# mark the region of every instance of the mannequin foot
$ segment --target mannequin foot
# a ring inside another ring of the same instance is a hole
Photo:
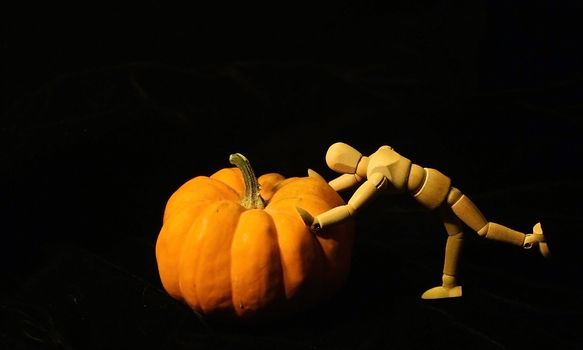
[[[442,286],[435,287],[428,290],[421,295],[422,299],[440,299],[447,298],[462,297],[462,287],[457,284],[455,276],[445,274],[441,277],[443,282]]]
[[[430,289],[423,293],[421,297],[423,299],[440,299],[447,298],[462,297],[462,286],[449,287],[439,286]]]
[[[538,246],[540,252],[543,257],[548,258],[550,257],[550,251],[544,235],[542,229],[541,225],[542,224],[538,223],[534,225],[532,234],[527,234],[525,238],[524,245],[523,244],[524,249],[530,249],[535,246]]]

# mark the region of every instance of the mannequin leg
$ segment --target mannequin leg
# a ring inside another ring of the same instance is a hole
[[[447,200],[454,214],[458,217],[467,225],[481,236],[485,238],[508,243],[517,246],[523,246],[526,235],[525,234],[495,223],[488,222],[488,221],[481,212],[471,200],[457,189],[452,187]]]
[[[431,288],[422,295],[422,299],[435,299],[457,297],[462,296],[462,288],[457,281],[459,261],[462,252],[463,238],[462,223],[458,217],[457,217],[448,206],[440,209],[446,231],[448,235],[446,244],[442,280],[442,286]]]
[[[544,257],[551,256],[544,237],[540,223],[535,224],[533,228],[533,233],[527,234],[514,230],[502,225],[488,221],[474,203],[457,189],[452,187],[448,196],[447,201],[455,215],[471,228],[484,238],[502,242],[527,249],[537,246]]]
[[[452,187],[447,198],[447,204],[440,208],[444,223],[448,236],[446,247],[442,281],[442,285],[428,290],[422,295],[422,299],[435,299],[457,297],[462,295],[462,288],[457,282],[458,265],[463,243],[463,234],[462,227],[464,223],[478,233],[481,237],[506,243],[526,249],[537,246],[544,257],[551,256],[544,237],[540,223],[534,225],[532,234],[525,234],[496,223],[488,222],[484,216],[474,203],[457,189]]]

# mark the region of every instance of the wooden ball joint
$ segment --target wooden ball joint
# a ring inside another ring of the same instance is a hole
[[[540,223],[535,223],[532,233],[523,233],[493,222],[489,222],[472,201],[458,189],[452,186],[450,178],[435,169],[421,167],[402,156],[389,146],[384,145],[367,157],[346,143],[337,142],[330,146],[326,155],[326,162],[329,168],[341,175],[328,182],[332,188],[338,192],[356,188],[354,192],[346,204],[333,208],[314,217],[304,214],[303,218],[312,231],[316,232],[322,229],[342,222],[354,216],[365,205],[380,193],[391,193],[408,192],[423,206],[431,210],[436,210],[442,218],[448,236],[446,244],[442,280],[442,285],[429,289],[421,295],[422,299],[438,299],[462,296],[462,288],[456,277],[463,240],[462,224],[466,225],[484,238],[502,242],[526,249],[537,248],[544,257],[549,257],[550,253]],[[300,213],[305,212],[299,208]]]

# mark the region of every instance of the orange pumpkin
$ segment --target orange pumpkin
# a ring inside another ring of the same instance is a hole
[[[341,197],[320,177],[295,177],[286,179],[278,173],[265,174],[257,179],[248,161],[241,154],[233,154],[230,159],[236,167],[221,169],[209,177],[198,176],[183,184],[169,199],[165,208],[162,227],[156,243],[156,256],[160,277],[164,288],[171,296],[184,302],[193,309],[205,315],[222,319],[253,319],[279,317],[313,305],[334,294],[344,283],[349,273],[354,231],[354,224],[351,220],[317,233],[311,232],[295,207],[301,207],[313,216],[344,203]]]

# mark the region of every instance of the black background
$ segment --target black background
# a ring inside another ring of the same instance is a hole
[[[462,1],[346,1],[260,5],[222,2],[180,4],[157,1],[19,5],[2,12],[3,110],[1,144],[2,296],[0,341],[10,349],[221,348],[288,349],[471,348],[578,348],[583,344],[580,246],[582,242],[580,165],[583,100],[583,52],[580,40],[582,7],[576,2]],[[248,156],[258,174],[276,171],[288,176],[304,176],[310,167],[330,179],[333,175],[323,163],[327,147],[336,140],[350,143],[366,154],[387,143],[419,165],[436,168],[449,175],[456,186],[476,202],[489,219],[526,232],[541,220],[553,253],[553,260],[545,260],[537,254],[481,239],[469,230],[463,264],[464,298],[423,302],[418,295],[440,282],[445,233],[438,218],[404,196],[382,197],[358,215],[352,274],[337,298],[294,318],[254,329],[227,327],[210,323],[166,296],[157,277],[154,247],[167,197],[189,178],[228,167],[228,155],[238,151]]]

